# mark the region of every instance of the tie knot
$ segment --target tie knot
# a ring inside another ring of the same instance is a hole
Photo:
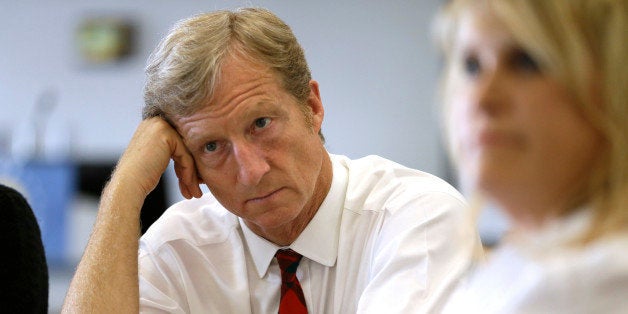
[[[279,249],[275,255],[278,261],[280,268],[282,272],[295,273],[301,259],[302,255],[290,249]]]

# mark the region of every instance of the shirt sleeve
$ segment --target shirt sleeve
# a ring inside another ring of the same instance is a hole
[[[479,237],[470,219],[467,219],[466,204],[460,198],[441,191],[437,191],[396,198],[387,204],[385,219],[375,247],[372,265],[369,275],[369,282],[359,301],[357,313],[435,313],[440,311],[457,284],[470,267],[476,254],[481,253]]]
[[[167,270],[162,268],[154,255],[147,252],[145,243],[140,242],[139,263],[139,278],[140,300],[140,313],[187,313],[181,306],[180,302],[172,297],[178,295],[167,275]]]

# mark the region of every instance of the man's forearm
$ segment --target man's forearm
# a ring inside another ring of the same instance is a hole
[[[138,265],[137,258],[139,230],[139,215],[144,197],[136,192],[132,186],[125,185],[123,180],[114,176],[104,190],[101,199],[98,216],[91,236],[82,259],[77,269],[68,291],[62,312],[67,313],[139,313]]]
[[[157,117],[142,121],[117,165],[110,181],[103,191],[97,219],[85,252],[70,285],[63,309],[63,313],[137,313],[139,308],[138,247],[140,228],[139,223],[140,211],[146,197],[157,185],[171,158],[175,163],[175,168],[183,196],[187,198],[202,196],[193,157],[189,153],[179,134],[163,119]]]

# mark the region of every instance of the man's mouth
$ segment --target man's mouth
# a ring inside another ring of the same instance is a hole
[[[277,194],[277,193],[283,189],[284,188],[279,188],[268,193],[252,198],[248,199],[247,202],[262,202],[271,198]]]

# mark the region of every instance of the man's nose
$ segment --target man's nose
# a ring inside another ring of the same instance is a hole
[[[258,185],[262,178],[270,169],[270,167],[263,154],[263,150],[251,143],[245,142],[234,144],[233,151],[238,169],[237,173],[238,175],[238,182],[247,186],[253,186]]]

